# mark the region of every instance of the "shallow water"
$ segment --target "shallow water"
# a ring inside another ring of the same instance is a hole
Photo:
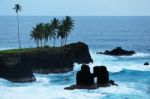
[[[46,75],[34,74],[37,80],[36,82],[30,83],[13,83],[3,79],[0,79],[0,99],[42,99],[40,98],[47,99],[75,99],[73,98],[82,99],[150,99],[150,70],[150,66],[143,66],[144,62],[150,62],[150,17],[75,17],[76,27],[72,34],[69,38],[69,42],[79,41],[83,41],[89,45],[91,55],[94,61],[93,64],[89,64],[92,72],[93,66],[98,65],[103,65],[107,66],[110,75],[110,79],[114,79],[119,86],[113,86],[105,88],[99,88],[95,90],[74,90],[72,91],[64,90],[64,87],[71,86],[69,85],[75,84],[75,77],[76,73],[80,68],[81,65],[75,63],[74,69],[72,72],[61,74],[50,74]],[[15,17],[0,17],[0,49],[17,48],[18,45],[15,34],[16,28]],[[29,35],[32,26],[33,26],[38,22],[47,22],[52,17],[21,17],[21,27],[22,43],[23,47],[33,47],[35,46],[34,42],[30,40]],[[96,52],[99,51],[103,51],[106,49],[112,50],[111,49],[116,47],[120,46],[126,49],[135,50],[136,54],[132,56],[115,56],[97,55]],[[59,42],[56,43],[59,45]]]

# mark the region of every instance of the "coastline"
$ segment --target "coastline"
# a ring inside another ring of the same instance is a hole
[[[61,47],[50,48],[32,49],[26,49],[20,50],[16,49],[12,50],[6,50],[0,51],[0,67],[1,65],[0,77],[7,79],[11,81],[20,82],[35,81],[35,78],[33,74],[34,73],[46,74],[51,73],[62,73],[72,71],[74,63],[82,64],[87,63],[89,63],[93,61],[89,52],[88,46],[86,44],[79,42],[78,43],[74,43]],[[22,76],[18,76],[21,72]]]

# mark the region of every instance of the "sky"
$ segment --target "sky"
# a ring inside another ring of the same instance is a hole
[[[66,15],[75,16],[150,16],[150,0],[0,0],[0,15],[11,15],[9,16],[15,15],[15,11],[12,10],[12,9],[16,3],[18,3],[22,6],[22,10],[20,13],[20,15],[25,16],[62,16]]]

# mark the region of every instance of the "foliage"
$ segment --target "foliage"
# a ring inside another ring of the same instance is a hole
[[[20,49],[21,49],[21,43],[20,39],[19,26],[19,21],[18,12],[22,10],[20,5],[19,4],[15,4],[15,8],[14,6],[13,11],[14,9],[17,14],[17,18],[18,26],[18,41]]]
[[[33,27],[33,30],[32,30],[30,35],[32,40],[33,38],[36,43],[38,48],[39,47],[43,47],[43,43],[44,41],[44,46],[48,46],[48,41],[53,39],[54,41],[53,47],[54,46],[55,48],[55,43],[57,38],[58,40],[60,37],[61,41],[61,46],[65,45],[67,41],[67,39],[73,29],[74,25],[74,20],[69,16],[65,16],[67,17],[63,18],[63,20],[58,20],[57,18],[53,18],[50,23],[40,23],[35,26],[37,27]]]

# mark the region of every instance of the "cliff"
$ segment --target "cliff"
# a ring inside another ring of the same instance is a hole
[[[29,82],[34,81],[36,80],[33,74],[34,73],[61,73],[68,72],[73,70],[73,64],[76,63],[82,64],[87,63],[89,63],[93,61],[90,55],[88,47],[86,44],[79,42],[77,43],[73,43],[62,47],[44,48],[33,48],[18,50],[10,50],[0,51],[0,77],[15,82]]]

